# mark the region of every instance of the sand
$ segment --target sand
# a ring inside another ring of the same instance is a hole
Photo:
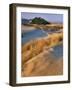
[[[35,27],[31,26],[22,25],[21,28],[22,32],[27,32],[31,31],[35,29]]]
[[[56,58],[50,54],[50,51],[45,51],[41,53],[35,57],[34,57],[26,62],[27,63],[24,63],[22,71],[21,75],[22,73],[22,77],[35,76],[47,76],[58,75],[62,75],[63,73],[63,58],[62,57],[58,58]]]

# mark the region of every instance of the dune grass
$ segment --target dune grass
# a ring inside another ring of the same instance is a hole
[[[53,33],[53,34],[46,36],[48,37],[36,39],[29,42],[23,45],[22,46],[22,64],[29,60],[30,59],[34,57],[40,53],[43,52],[43,51],[45,47],[50,48],[51,48],[58,45],[63,43],[63,33]]]

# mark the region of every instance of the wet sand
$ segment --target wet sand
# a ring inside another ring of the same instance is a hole
[[[21,28],[22,32],[27,32],[31,31],[35,29],[35,27],[31,26],[22,25]]]

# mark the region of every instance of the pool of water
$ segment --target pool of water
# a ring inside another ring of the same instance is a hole
[[[47,60],[51,59],[54,60],[61,60],[59,59],[63,58],[63,44],[61,44],[50,48],[49,50],[48,48],[48,52],[45,53],[44,56],[46,59]]]
[[[29,41],[40,37],[44,37],[47,36],[47,35],[55,32],[56,34],[57,30],[50,29],[48,30],[44,30],[37,29],[24,33],[22,33],[21,37],[22,35],[22,44],[23,44]]]
[[[63,44],[59,44],[61,45],[58,45],[54,47],[53,46],[53,50],[52,54],[57,58],[64,56],[63,55]]]
[[[33,30],[26,33],[22,33],[22,44],[34,39],[41,37],[44,37],[48,35],[45,31],[37,29],[38,30]]]

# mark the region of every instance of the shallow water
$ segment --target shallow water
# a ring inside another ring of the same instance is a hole
[[[36,30],[30,31],[26,33],[22,33],[22,44],[34,39],[41,37],[44,37],[48,35],[45,31],[38,29]]]
[[[54,57],[59,58],[63,56],[63,44],[53,47],[53,52],[51,53]]]
[[[47,35],[55,32],[56,34],[57,30],[55,30],[51,29],[47,30],[36,29],[25,33],[22,33],[22,44],[23,44],[31,40],[38,38],[47,36]]]

